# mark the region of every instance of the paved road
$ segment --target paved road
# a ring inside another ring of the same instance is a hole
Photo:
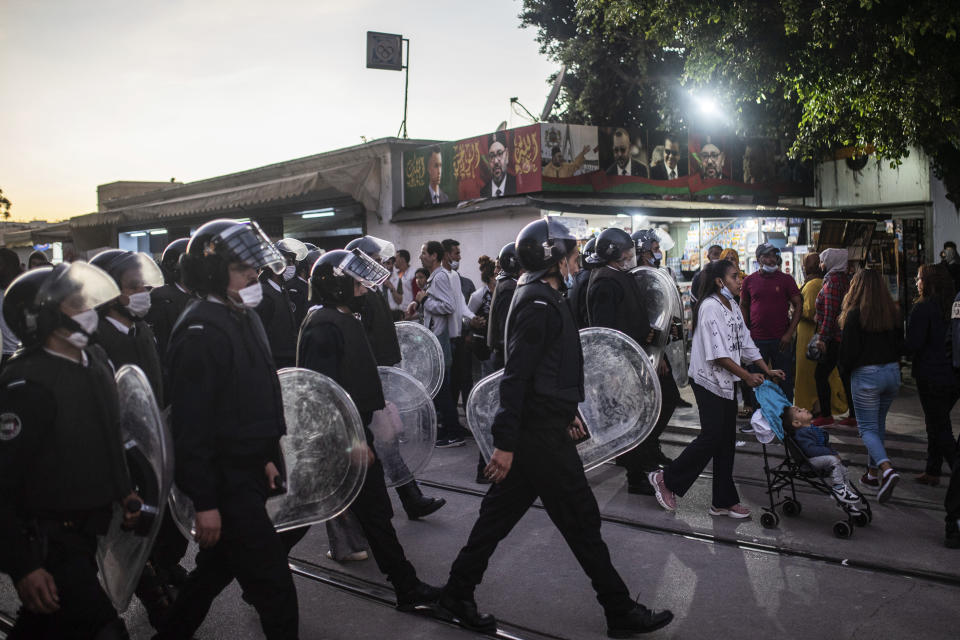
[[[762,529],[757,515],[746,521],[712,518],[705,513],[709,503],[709,470],[681,502],[677,515],[664,513],[649,497],[627,495],[622,471],[608,464],[588,475],[604,516],[603,533],[616,564],[632,591],[647,605],[672,608],[677,617],[672,625],[650,637],[687,639],[727,637],[842,638],[955,638],[960,621],[960,553],[943,548],[942,488],[920,487],[905,479],[890,506],[874,505],[874,521],[847,541],[833,537],[830,526],[843,514],[827,498],[800,487],[801,516],[782,519],[777,529]],[[542,509],[533,509],[496,553],[477,595],[481,608],[497,615],[510,635],[520,638],[604,638],[604,620],[586,578]],[[292,561],[325,581],[297,576],[302,638],[467,638],[475,635],[436,621],[396,612],[389,605],[390,589],[372,561],[342,565],[326,560],[326,531],[319,525],[293,550]],[[472,443],[460,449],[438,450],[423,477],[426,493],[446,497],[449,505],[423,522],[409,522],[398,505],[394,522],[409,555],[424,580],[440,585],[474,521],[483,487],[472,483],[477,451]],[[198,638],[235,640],[262,637],[255,615],[233,586],[218,600]],[[734,472],[744,501],[757,509],[766,499],[759,446],[744,435]],[[893,443],[894,457],[921,462],[906,455],[917,448],[918,419],[906,401],[892,413],[910,418],[890,431],[903,438]],[[693,434],[695,409],[679,413],[667,438],[681,444]],[[135,603],[125,615],[134,638],[151,637],[142,611]],[[856,437],[848,437],[851,478],[859,477],[863,456],[855,449]],[[7,581],[0,586],[0,611],[11,611],[15,601]],[[668,454],[679,451],[678,445],[668,445]]]

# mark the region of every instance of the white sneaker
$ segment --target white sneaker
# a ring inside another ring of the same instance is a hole
[[[855,493],[847,486],[843,486],[842,488],[834,488],[833,493],[836,498],[842,502],[849,504],[858,504],[860,501],[860,496]]]

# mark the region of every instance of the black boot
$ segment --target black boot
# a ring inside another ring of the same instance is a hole
[[[673,614],[669,610],[659,611],[650,610],[638,603],[633,608],[625,614],[607,617],[608,626],[607,635],[613,638],[628,638],[638,634],[652,632],[665,626],[673,620]]]
[[[147,612],[150,625],[155,629],[159,629],[171,607],[173,599],[164,587],[164,583],[156,571],[152,563],[148,561],[144,566],[140,579],[135,592]]]
[[[440,597],[439,603],[442,615],[448,616],[453,621],[462,627],[474,631],[488,633],[496,630],[496,618],[492,615],[479,613],[475,602],[472,598],[463,600],[455,598],[445,592]]]
[[[944,544],[948,548],[955,549],[960,548],[960,518],[947,524]]]
[[[424,496],[414,480],[395,488],[397,492],[409,519],[416,520],[431,514],[435,512],[445,505],[445,499],[441,498],[431,498]]]
[[[627,480],[628,484],[627,490],[629,494],[640,495],[654,496],[655,492],[647,477],[645,472],[642,473],[628,474]]]
[[[408,612],[413,611],[419,607],[430,607],[437,604],[441,593],[441,589],[430,585],[419,580],[417,586],[409,590],[396,592],[397,603],[396,607],[399,611]]]
[[[673,461],[673,459],[667,456],[659,446],[657,452],[657,463],[663,467],[669,466]]]

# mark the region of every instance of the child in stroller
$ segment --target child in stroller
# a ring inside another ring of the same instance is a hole
[[[833,530],[836,537],[847,538],[852,535],[855,526],[866,526],[872,519],[872,513],[866,499],[847,483],[845,468],[836,451],[829,447],[829,437],[821,429],[811,426],[812,415],[809,411],[791,405],[779,387],[767,381],[754,390],[760,406],[752,418],[755,434],[763,446],[764,468],[770,505],[761,516],[761,524],[768,529],[780,524],[776,507],[781,506],[784,514],[790,516],[799,515],[802,507],[797,498],[795,482],[800,481],[819,492],[832,497],[838,507],[843,510],[847,518],[834,523]],[[766,447],[775,437],[779,438],[784,444],[784,459],[773,467]],[[781,494],[787,490],[789,494],[780,499]]]

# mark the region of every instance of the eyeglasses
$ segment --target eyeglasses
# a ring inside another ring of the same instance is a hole
[[[704,159],[717,159],[721,156],[719,152],[704,152],[701,154]]]

